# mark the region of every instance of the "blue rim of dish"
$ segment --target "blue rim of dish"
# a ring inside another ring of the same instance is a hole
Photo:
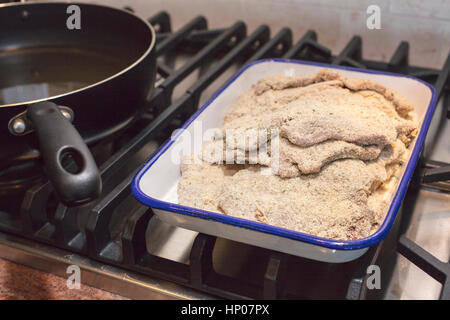
[[[337,240],[324,238],[248,220],[180,205],[159,200],[148,196],[140,189],[139,184],[142,177],[147,171],[170,147],[178,138],[182,130],[165,143],[143,166],[134,177],[131,186],[132,192],[137,199],[145,205],[154,208],[213,221],[279,236],[328,248],[342,250],[355,250],[371,246],[385,238],[393,224],[418,160],[431,120],[438,98],[434,87],[422,80],[411,76],[379,71],[362,69],[296,60],[282,59],[265,59],[255,61],[244,66],[194,114],[184,123],[181,129],[186,129],[206,108],[244,72],[254,65],[267,62],[290,63],[317,66],[325,68],[346,70],[364,73],[385,75],[399,77],[410,78],[423,84],[430,89],[432,96],[423,121],[420,133],[417,139],[409,161],[393,199],[388,212],[380,228],[373,234],[366,238],[355,240]]]

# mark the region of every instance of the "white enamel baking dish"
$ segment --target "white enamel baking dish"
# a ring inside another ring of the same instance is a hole
[[[257,61],[245,66],[230,80],[184,124],[181,130],[162,146],[140,170],[135,177],[132,184],[132,191],[136,198],[144,204],[153,208],[156,215],[163,221],[176,226],[290,254],[324,262],[337,263],[351,261],[363,255],[370,247],[383,239],[389,231],[394,221],[417,162],[431,119],[437,101],[436,92],[432,86],[416,78],[395,74],[337,66],[291,60],[270,59]],[[242,92],[247,90],[259,79],[275,75],[306,75],[315,73],[322,68],[335,69],[346,77],[372,80],[403,94],[414,104],[416,117],[419,123],[420,130],[410,149],[411,150],[407,164],[403,166],[401,177],[396,184],[390,207],[383,223],[377,232],[367,238],[351,241],[332,240],[234,217],[179,205],[177,199],[177,184],[180,178],[180,148],[185,143],[192,143],[195,136],[199,137],[199,131],[194,136],[194,127],[198,131],[201,123],[200,137],[205,130],[219,127],[228,109]]]

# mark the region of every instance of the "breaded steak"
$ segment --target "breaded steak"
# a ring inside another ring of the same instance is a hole
[[[181,167],[182,175],[178,185],[178,198],[180,204],[224,214],[331,239],[352,240],[364,238],[376,232],[383,221],[389,205],[392,188],[398,178],[399,168],[403,165],[410,144],[416,135],[418,129],[412,113],[414,107],[400,94],[372,81],[346,78],[337,73],[324,69],[313,75],[288,77],[276,76],[260,80],[249,90],[241,95],[229,109],[213,140],[204,144],[200,154],[185,158]]]

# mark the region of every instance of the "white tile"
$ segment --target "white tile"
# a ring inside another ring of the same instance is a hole
[[[358,10],[365,11],[369,5],[378,5],[381,10],[388,10],[390,5],[390,0],[273,0],[271,1],[283,2],[287,2],[292,3],[300,8],[303,4],[307,4],[327,8],[340,8]]]
[[[390,10],[393,13],[401,15],[405,15],[425,17],[441,18],[442,19],[450,20],[450,1],[446,0],[410,0],[406,1],[402,0],[400,1],[391,1]]]
[[[337,42],[340,50],[344,47],[346,43],[353,34],[358,34],[362,36],[363,40],[363,56],[368,59],[388,61],[401,41],[410,41],[410,63],[421,66],[430,67],[441,67],[450,51],[450,21],[436,20],[425,18],[401,16],[384,13],[381,16],[381,30],[368,30],[365,25],[366,15],[349,11],[347,12],[343,11],[341,21],[341,33]]]

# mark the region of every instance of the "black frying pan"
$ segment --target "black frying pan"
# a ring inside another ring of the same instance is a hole
[[[156,67],[154,46],[155,36],[153,28],[145,21],[129,12],[99,5],[71,3],[0,4],[0,167],[42,156],[46,172],[62,202],[70,206],[81,204],[96,198],[101,193],[101,181],[96,164],[86,144],[93,144],[123,129],[139,114],[146,98],[150,96],[154,83]],[[77,10],[67,8],[72,5],[79,6],[80,30],[72,19],[68,29],[68,20]]]

